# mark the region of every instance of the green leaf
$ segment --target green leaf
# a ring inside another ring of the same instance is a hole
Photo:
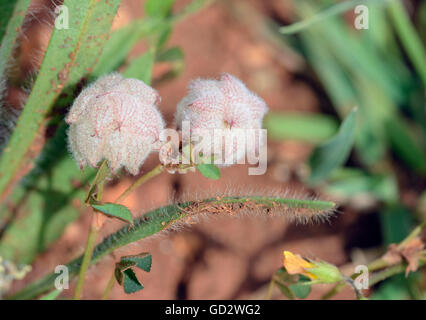
[[[345,163],[350,153],[354,141],[356,122],[356,112],[354,109],[345,119],[342,124],[337,135],[325,143],[317,147],[314,151],[309,160],[309,163],[311,167],[311,174],[309,180],[309,182],[313,184],[325,179],[337,168]]]
[[[279,289],[283,295],[289,299],[293,300],[294,299],[294,295],[290,288],[286,285],[278,281],[274,281],[275,284]]]
[[[148,16],[153,17],[157,17],[164,18],[170,15],[172,8],[174,4],[175,0],[147,0],[145,4],[145,11]]]
[[[308,282],[311,280],[310,279],[302,275],[299,275],[299,283],[297,284],[290,285],[289,287],[294,294],[295,295],[300,299],[304,299],[308,296],[311,291],[311,286],[306,284],[303,284],[303,282]]]
[[[212,164],[201,164],[197,165],[197,167],[198,171],[199,170],[202,175],[209,179],[216,180],[220,178],[220,171],[218,167],[216,165]]]
[[[134,293],[143,289],[144,288],[137,278],[133,270],[132,269],[128,269],[123,272],[124,278],[123,285],[125,293],[128,294]]]
[[[91,183],[88,191],[85,198],[85,202],[86,204],[90,204],[96,200],[93,197],[97,189],[98,185],[99,185],[104,182],[109,175],[110,174],[110,170],[108,167],[107,161],[105,160],[104,160],[101,165],[97,172],[97,173],[94,179]]]
[[[135,266],[147,272],[149,272],[151,268],[152,260],[152,255],[148,253],[143,253],[138,255],[128,256],[121,257],[120,262],[116,263],[115,273],[115,277],[118,283],[124,287],[124,291],[128,294],[136,292],[144,288],[137,278],[132,268]]]
[[[150,272],[152,264],[152,255],[149,253],[141,253],[143,254],[129,256],[125,256],[121,258],[121,261],[127,263],[133,263],[133,265],[147,272]]]
[[[151,49],[139,57],[132,60],[128,67],[126,69],[123,74],[125,77],[138,79],[149,85],[151,82],[152,70],[154,65],[155,59],[155,53],[153,49]]]
[[[129,209],[123,205],[111,203],[107,203],[103,204],[92,204],[91,206],[95,209],[109,216],[115,217],[127,222],[131,224],[133,224],[133,218],[131,213]]]
[[[120,285],[123,285],[124,275],[124,271],[136,265],[136,263],[132,261],[121,261],[117,263],[116,264],[114,274],[117,281]]]

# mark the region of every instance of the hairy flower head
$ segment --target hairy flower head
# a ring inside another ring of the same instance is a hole
[[[264,101],[254,93],[247,88],[242,81],[229,74],[226,73],[221,76],[219,80],[207,79],[198,79],[191,82],[188,88],[188,94],[181,101],[178,105],[175,119],[179,129],[182,129],[182,123],[187,120],[190,124],[191,138],[208,134],[213,138],[208,141],[203,141],[209,149],[211,144],[221,143],[223,136],[231,136],[247,138],[247,130],[262,128],[262,120],[268,109]],[[225,153],[225,158],[232,153],[234,157],[234,162],[245,156],[245,149],[238,147],[237,143],[233,143],[231,147]],[[222,132],[222,136],[216,135],[214,130]]]
[[[116,72],[99,79],[81,92],[74,102],[65,120],[70,126],[68,135],[70,149],[74,157],[81,167],[88,165],[94,167],[103,159],[107,160],[111,170],[115,172],[122,167],[126,168],[130,173],[136,175],[140,167],[151,152],[159,147],[158,143],[160,133],[164,128],[164,121],[157,107],[160,101],[160,97],[156,90],[137,79],[126,79]]]

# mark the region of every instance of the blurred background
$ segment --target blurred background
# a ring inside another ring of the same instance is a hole
[[[147,251],[153,254],[152,272],[139,274],[145,290],[127,296],[120,287],[114,286],[111,299],[260,299],[265,297],[272,274],[282,266],[283,250],[321,259],[337,265],[349,276],[357,265],[366,264],[383,254],[389,244],[400,242],[426,215],[425,177],[426,173],[426,110],[425,105],[426,63],[423,59],[426,33],[426,3],[422,1],[399,1],[389,6],[387,1],[373,1],[368,4],[368,29],[357,30],[353,25],[357,16],[352,9],[329,16],[326,10],[341,1],[241,0],[217,0],[176,22],[167,46],[180,48],[175,58],[157,62],[153,68],[152,84],[162,97],[160,110],[171,127],[176,106],[185,93],[190,80],[199,77],[215,78],[223,71],[241,78],[248,87],[264,99],[271,110],[264,123],[268,133],[268,170],[264,176],[248,176],[248,167],[243,165],[222,169],[222,178],[216,181],[206,179],[199,172],[181,175],[164,173],[144,185],[126,199],[125,205],[138,215],[182,197],[188,199],[216,194],[260,190],[264,193],[289,190],[297,196],[313,195],[339,202],[339,213],[323,224],[290,225],[279,219],[242,218],[238,219],[213,219],[175,233],[130,245],[119,250],[89,270],[84,298],[95,299],[100,297],[114,268],[113,262],[121,256]],[[82,205],[82,193],[73,193],[71,200],[66,191],[51,184],[47,174],[44,189],[31,196],[31,183],[26,184],[4,203],[2,215],[9,217],[0,232],[0,255],[18,262],[34,266],[24,280],[14,282],[12,293],[83,252],[90,221],[90,211]],[[49,1],[32,1],[32,14],[25,29],[7,97],[7,103],[18,111],[28,93],[23,87],[38,68],[49,40],[53,19],[49,12],[55,6]],[[314,184],[308,181],[310,170],[309,159],[314,148],[335,135],[341,121],[356,106],[358,107],[356,137],[353,149],[346,164]],[[388,279],[370,290],[370,298],[393,299],[425,298],[426,279],[424,270]],[[144,17],[144,0],[123,0],[113,25],[114,31]],[[134,179],[125,177],[105,188],[104,201],[113,201]],[[140,39],[128,55],[129,61],[146,51],[149,45],[146,39]],[[314,286],[308,298],[317,299],[331,288],[326,285]],[[120,222],[108,221],[102,232],[105,236],[122,226]],[[158,155],[152,155],[142,168],[145,173],[158,163]],[[298,21],[308,21],[302,30],[280,29]],[[334,298],[355,299],[353,291],[345,288]],[[174,12],[184,7],[189,1],[177,0],[173,8]],[[277,289],[271,298],[283,299]],[[68,201],[72,205],[66,209],[61,206]]]

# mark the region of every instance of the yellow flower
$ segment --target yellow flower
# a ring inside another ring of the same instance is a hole
[[[288,273],[289,274],[301,274],[306,276],[313,280],[314,280],[318,279],[319,278],[315,275],[307,271],[311,268],[315,268],[314,264],[304,259],[298,255],[294,255],[294,254],[288,251],[283,252],[284,256],[283,265]]]

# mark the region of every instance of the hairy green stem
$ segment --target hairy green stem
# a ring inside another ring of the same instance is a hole
[[[87,242],[83,258],[82,264],[80,269],[77,283],[74,294],[74,300],[80,300],[82,296],[85,277],[87,271],[91,263],[93,252],[99,232],[102,226],[97,224],[97,215],[102,213],[93,212],[93,213],[92,222],[90,228]],[[100,202],[102,198],[104,183],[105,180],[102,180],[97,186],[98,189],[97,192],[96,200]],[[101,166],[94,180],[99,176],[99,173],[103,170],[106,165],[106,161],[104,161]]]
[[[91,264],[95,263],[105,256],[111,253],[115,250],[126,245],[151,236],[164,230],[171,229],[177,223],[183,222],[187,219],[197,215],[199,210],[203,213],[202,209],[206,208],[208,214],[208,209],[215,205],[217,206],[216,211],[210,213],[212,214],[224,212],[219,209],[227,204],[248,205],[254,204],[259,207],[278,209],[284,213],[286,209],[306,209],[318,212],[322,210],[333,210],[335,207],[335,203],[326,201],[306,200],[290,199],[271,197],[259,197],[248,196],[244,197],[232,197],[212,198],[201,201],[190,201],[178,204],[167,205],[149,212],[140,218],[136,219],[132,228],[126,226],[107,237],[94,249]],[[57,274],[53,273],[27,286],[21,291],[8,298],[10,299],[31,299],[38,296],[52,288]],[[83,257],[81,256],[67,264],[70,276],[75,275],[78,271],[82,262]]]
[[[81,266],[77,283],[74,294],[74,300],[80,300],[82,296],[85,277],[87,271],[91,263],[92,258],[92,254],[94,249],[97,237],[99,233],[99,229],[93,223],[90,229],[88,238]],[[95,220],[95,217],[92,218]]]
[[[369,272],[379,271],[373,275],[369,281],[369,285],[372,286],[378,282],[382,281],[389,277],[402,272],[406,269],[406,263],[403,261],[395,265],[390,265],[387,261],[382,258],[380,258],[370,263],[367,267]],[[414,238],[418,236],[426,226],[426,222],[424,222],[416,227],[398,246],[398,248],[401,248]],[[338,283],[329,291],[320,298],[324,300],[331,298],[345,287],[345,283]],[[419,263],[419,267],[426,265],[426,261],[424,259],[420,259]],[[354,273],[349,278],[354,279],[359,275]]]

